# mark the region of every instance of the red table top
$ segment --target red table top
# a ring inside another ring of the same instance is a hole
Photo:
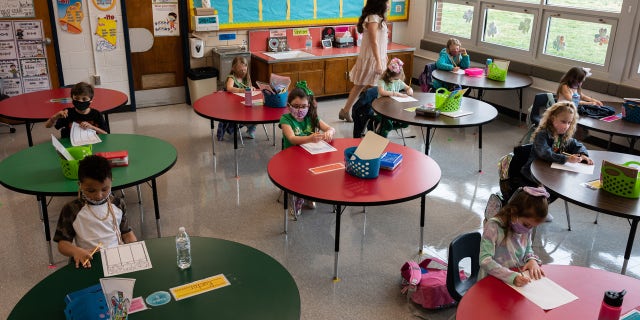
[[[19,120],[45,120],[49,118],[54,114],[62,109],[72,107],[70,100],[70,88],[58,88],[22,94],[0,101],[0,115]],[[110,89],[100,88],[94,88],[94,97],[90,107],[102,112],[111,110],[126,104],[128,100],[127,95],[119,91]],[[70,102],[53,102],[52,99],[63,99],[68,97]]]
[[[500,280],[492,276],[488,276],[477,283],[464,295],[457,309],[456,318],[460,320],[471,319],[475,320],[518,319],[597,319],[605,290],[612,290],[621,291],[623,288],[627,290],[622,307],[622,314],[640,306],[640,280],[607,271],[576,266],[544,265],[543,269],[548,277],[561,286],[580,298],[569,303],[546,312]]]
[[[235,94],[223,91],[219,91],[212,94],[202,97],[195,102],[193,106],[195,112],[201,116],[210,119],[220,121],[225,121],[243,123],[278,123],[282,115],[288,112],[288,108],[279,108],[259,106],[248,107],[243,105],[244,98]],[[254,100],[258,99],[262,99],[262,93],[253,97]]]
[[[385,151],[403,154],[403,161],[394,171],[382,170],[376,179],[363,179],[352,176],[344,170],[338,170],[316,175],[310,172],[309,168],[340,162],[344,164],[344,150],[349,147],[356,146],[360,143],[361,139],[354,139],[338,138],[331,143],[338,151],[314,155],[309,153],[299,146],[293,146],[282,151],[272,157],[268,164],[268,174],[273,183],[279,187],[302,197],[326,203],[353,205],[379,205],[397,203],[419,197],[433,190],[439,183],[441,176],[441,170],[437,163],[431,158],[416,150],[390,142]]]

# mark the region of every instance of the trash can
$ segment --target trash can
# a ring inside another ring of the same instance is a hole
[[[188,86],[190,94],[191,106],[200,98],[206,95],[214,93],[217,89],[217,82],[218,70],[212,67],[201,67],[199,68],[189,69],[187,73],[188,81]]]

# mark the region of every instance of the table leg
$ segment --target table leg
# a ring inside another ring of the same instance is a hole
[[[521,88],[516,91],[519,99],[519,108],[518,121],[519,126],[522,120],[522,116],[523,102],[523,88]]]
[[[336,282],[340,281],[338,274],[339,249],[340,237],[340,223],[341,219],[342,209],[340,204],[336,205],[336,222],[335,237],[334,270],[334,274],[333,281]]]
[[[480,88],[476,89],[478,90],[477,99],[481,101],[483,100],[483,98],[484,90]]]
[[[136,185],[137,196],[138,198],[138,202],[140,213],[140,217],[141,223],[144,223],[144,209],[142,203],[142,197],[140,185],[139,183],[138,185]]]
[[[276,138],[275,134],[276,130],[275,128],[275,124],[273,124],[272,127],[273,145],[275,148],[276,144],[276,140],[275,136]]]
[[[609,137],[607,146],[606,150],[610,150],[610,148],[612,141],[613,134],[610,134]]]
[[[631,227],[626,247],[624,255],[624,260],[621,272],[621,274],[625,275],[632,248],[633,244],[639,220],[640,219],[633,219],[631,225]]]
[[[421,196],[421,204],[420,225],[420,234],[419,253],[421,254],[423,253],[423,249],[424,243],[423,239],[424,233],[425,215],[425,211],[426,203],[425,205],[426,199],[426,195],[422,195],[424,196]]]
[[[284,233],[286,234],[288,230],[288,192],[284,191],[283,194],[284,213]]]
[[[31,126],[29,121],[25,121],[26,130],[27,134],[28,142],[29,147],[33,146],[32,136],[31,131]]]
[[[426,127],[426,131],[425,148],[425,155],[429,155],[430,141],[430,127]]]
[[[235,175],[237,179],[239,177],[238,172],[238,158],[237,154],[238,144],[237,138],[238,140],[238,134],[239,128],[238,124],[233,123],[234,129],[234,149],[235,169]]]
[[[106,128],[108,129],[107,132],[110,133],[110,129],[109,122],[108,113],[104,112],[106,113],[103,113],[103,114],[105,121]]]
[[[151,180],[152,186],[152,191],[154,207],[156,220],[157,232],[158,238],[160,238],[161,234],[159,222],[160,217],[159,206],[157,191],[157,187],[156,180],[155,178]]]
[[[632,137],[628,139],[629,141],[629,145],[630,145],[629,149],[629,153],[632,154],[633,154],[633,150],[637,139],[634,137]]]
[[[44,227],[45,239],[47,243],[47,247],[49,262],[49,266],[54,266],[54,264],[51,244],[50,229],[48,217],[48,213],[46,200],[46,196],[40,195],[36,197],[39,201],[41,215]]]
[[[215,148],[216,132],[214,129],[214,120],[210,120],[210,124],[212,139],[212,154],[215,155]]]
[[[478,143],[479,141],[479,171],[477,172],[482,172],[482,126],[481,124],[478,128],[479,138]]]

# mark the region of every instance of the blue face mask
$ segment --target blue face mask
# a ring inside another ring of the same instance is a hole
[[[532,229],[532,227],[527,227],[518,221],[519,222],[511,222],[510,224],[511,228],[515,233],[520,234],[524,234],[529,233]]]

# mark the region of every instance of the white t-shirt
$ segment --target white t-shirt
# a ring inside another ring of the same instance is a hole
[[[122,211],[116,206],[111,203],[111,207],[116,220],[114,225],[114,217],[108,212],[108,202],[101,205],[84,205],[81,209],[73,223],[73,227],[76,233],[75,241],[77,246],[83,248],[92,248],[97,246],[101,242],[104,248],[114,247],[119,245],[118,235],[120,234],[119,230],[119,226],[122,219]]]

